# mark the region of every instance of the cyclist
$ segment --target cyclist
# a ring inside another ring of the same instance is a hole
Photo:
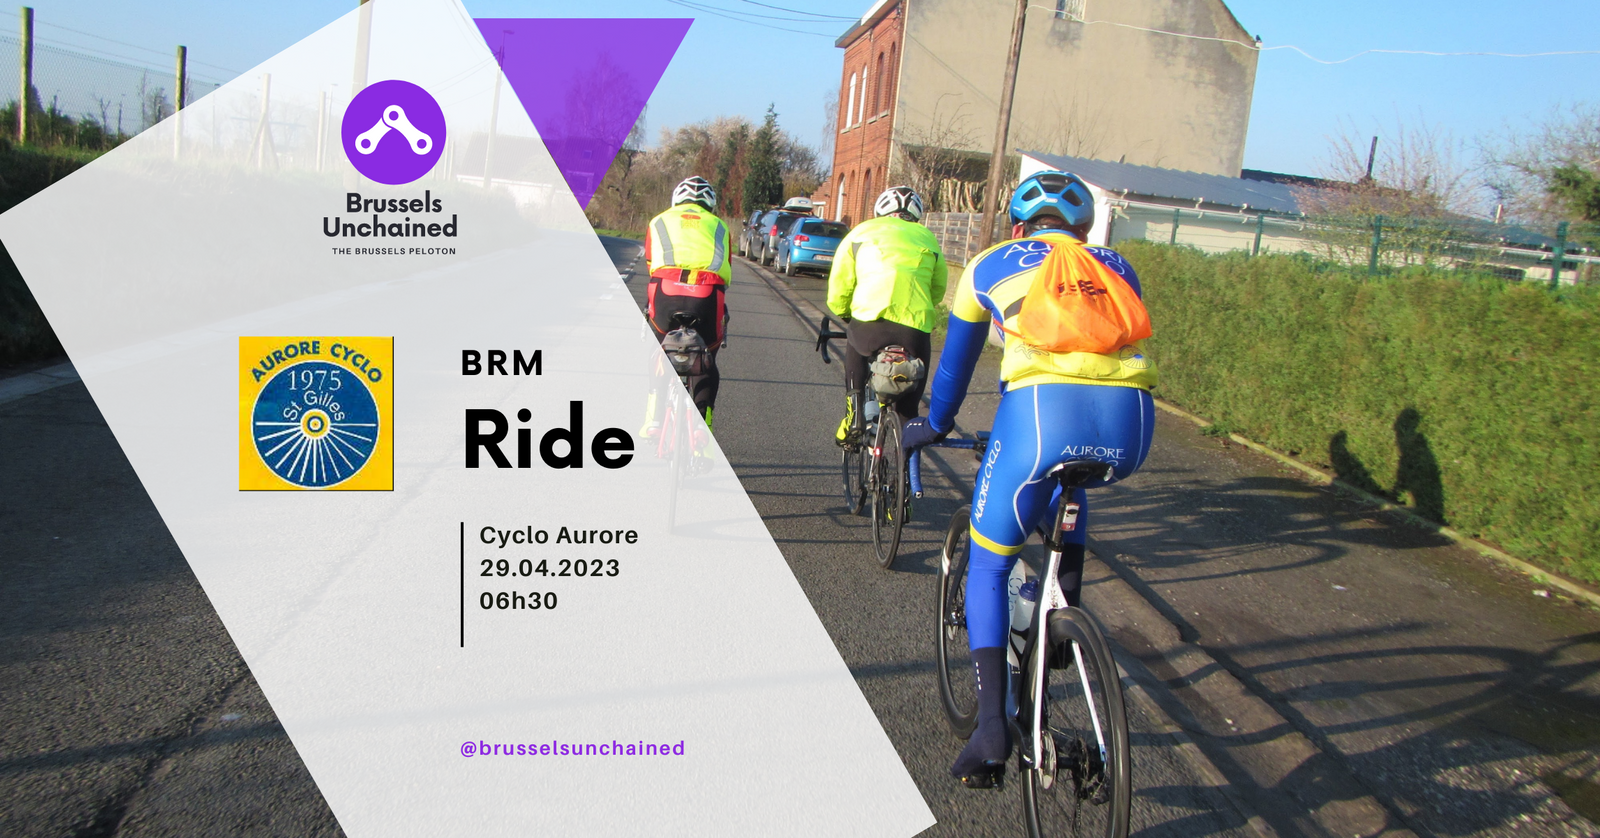
[[[710,430],[720,377],[716,364],[717,351],[725,344],[728,317],[724,298],[726,286],[731,277],[731,238],[727,226],[714,212],[717,200],[715,189],[703,178],[696,176],[681,181],[673,191],[673,206],[655,217],[646,228],[645,248],[650,275],[647,293],[647,315],[659,341],[672,329],[675,313],[694,316],[697,331],[706,344],[707,372],[689,378],[691,396]],[[650,391],[646,424],[640,435],[649,439],[660,429],[659,391]]]
[[[935,306],[943,300],[947,283],[947,263],[932,232],[920,223],[925,210],[921,199],[910,187],[894,186],[881,193],[874,205],[875,217],[856,226],[840,242],[829,278],[827,307],[850,326],[844,362],[848,392],[845,414],[836,432],[836,442],[843,447],[859,443],[861,432],[860,405],[868,377],[868,364],[884,347],[899,345],[926,367],[931,356],[930,333],[936,318]],[[926,383],[925,376],[895,401],[896,411],[907,420],[920,414],[920,399]]]
[[[1050,255],[1058,248],[1079,248],[1093,258],[1078,263],[1077,281],[1041,284],[1059,294],[1109,295],[1118,278],[1127,284],[1116,289],[1143,314],[1139,282],[1133,268],[1113,249],[1082,246],[1094,221],[1093,197],[1081,179],[1065,172],[1047,170],[1022,180],[1008,203],[1014,239],[987,249],[967,266],[957,290],[931,395],[929,417],[907,423],[902,440],[908,449],[940,440],[952,429],[984,342],[992,330],[1003,339],[1001,399],[973,493],[966,598],[968,633],[978,687],[978,726],[950,771],[969,786],[988,787],[1002,770],[1011,748],[1004,696],[1009,677],[1005,648],[1009,621],[1007,579],[1027,537],[1053,507],[1058,484],[1044,478],[1052,467],[1069,459],[1097,459],[1111,466],[1111,478],[1092,487],[1126,478],[1142,465],[1153,437],[1154,411],[1149,389],[1155,382],[1156,370],[1137,339],[1103,352],[1045,350],[1018,334],[1028,310],[1023,304]],[[1071,545],[1061,560],[1060,582],[1072,605],[1078,604],[1088,518],[1082,490],[1074,491],[1080,510],[1076,530],[1066,534]],[[1070,251],[1059,257],[1084,256]]]

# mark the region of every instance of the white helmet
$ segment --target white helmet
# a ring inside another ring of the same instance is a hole
[[[874,206],[875,215],[880,217],[889,215],[904,214],[914,221],[921,221],[924,214],[924,205],[917,193],[908,186],[896,186],[886,189],[878,198]]]
[[[709,210],[715,210],[717,199],[716,192],[710,183],[700,176],[692,176],[679,183],[674,190],[672,197],[672,204],[676,205],[688,202],[700,203]]]

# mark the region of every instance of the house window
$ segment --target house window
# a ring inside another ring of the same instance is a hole
[[[862,80],[860,91],[860,100],[857,112],[856,120],[858,125],[866,116],[867,102],[867,95],[869,83],[868,67],[863,67],[861,72]]]
[[[885,53],[879,52],[876,69],[876,85],[874,91],[874,113],[881,113],[887,105],[884,96],[886,83],[884,74],[885,68]]]
[[[835,208],[835,221],[842,221],[845,206],[846,192],[846,182],[847,176],[841,173],[840,177],[837,202]]]
[[[854,113],[857,79],[857,75],[852,73],[849,84],[849,90],[847,100],[847,110],[846,117],[844,121],[844,127],[848,128],[854,124]]]
[[[872,193],[872,171],[869,169],[863,173],[862,196],[862,207],[860,215],[863,220],[873,217],[873,206],[875,197]]]
[[[890,109],[894,100],[894,92],[893,85],[897,75],[896,52],[895,44],[891,44],[889,55],[888,68],[889,74],[885,82],[886,93],[884,107],[885,111]]]

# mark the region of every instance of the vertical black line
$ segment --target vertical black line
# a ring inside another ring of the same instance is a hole
[[[460,647],[464,649],[465,577],[464,537],[465,527],[464,520],[460,525],[460,594],[458,604],[460,615]]]

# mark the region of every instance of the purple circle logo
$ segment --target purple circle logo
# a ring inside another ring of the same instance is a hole
[[[378,183],[398,185],[416,181],[431,170],[441,155],[446,136],[446,124],[441,108],[432,96],[420,86],[401,80],[387,80],[366,86],[346,108],[341,127],[343,146],[348,159],[362,175]]]

